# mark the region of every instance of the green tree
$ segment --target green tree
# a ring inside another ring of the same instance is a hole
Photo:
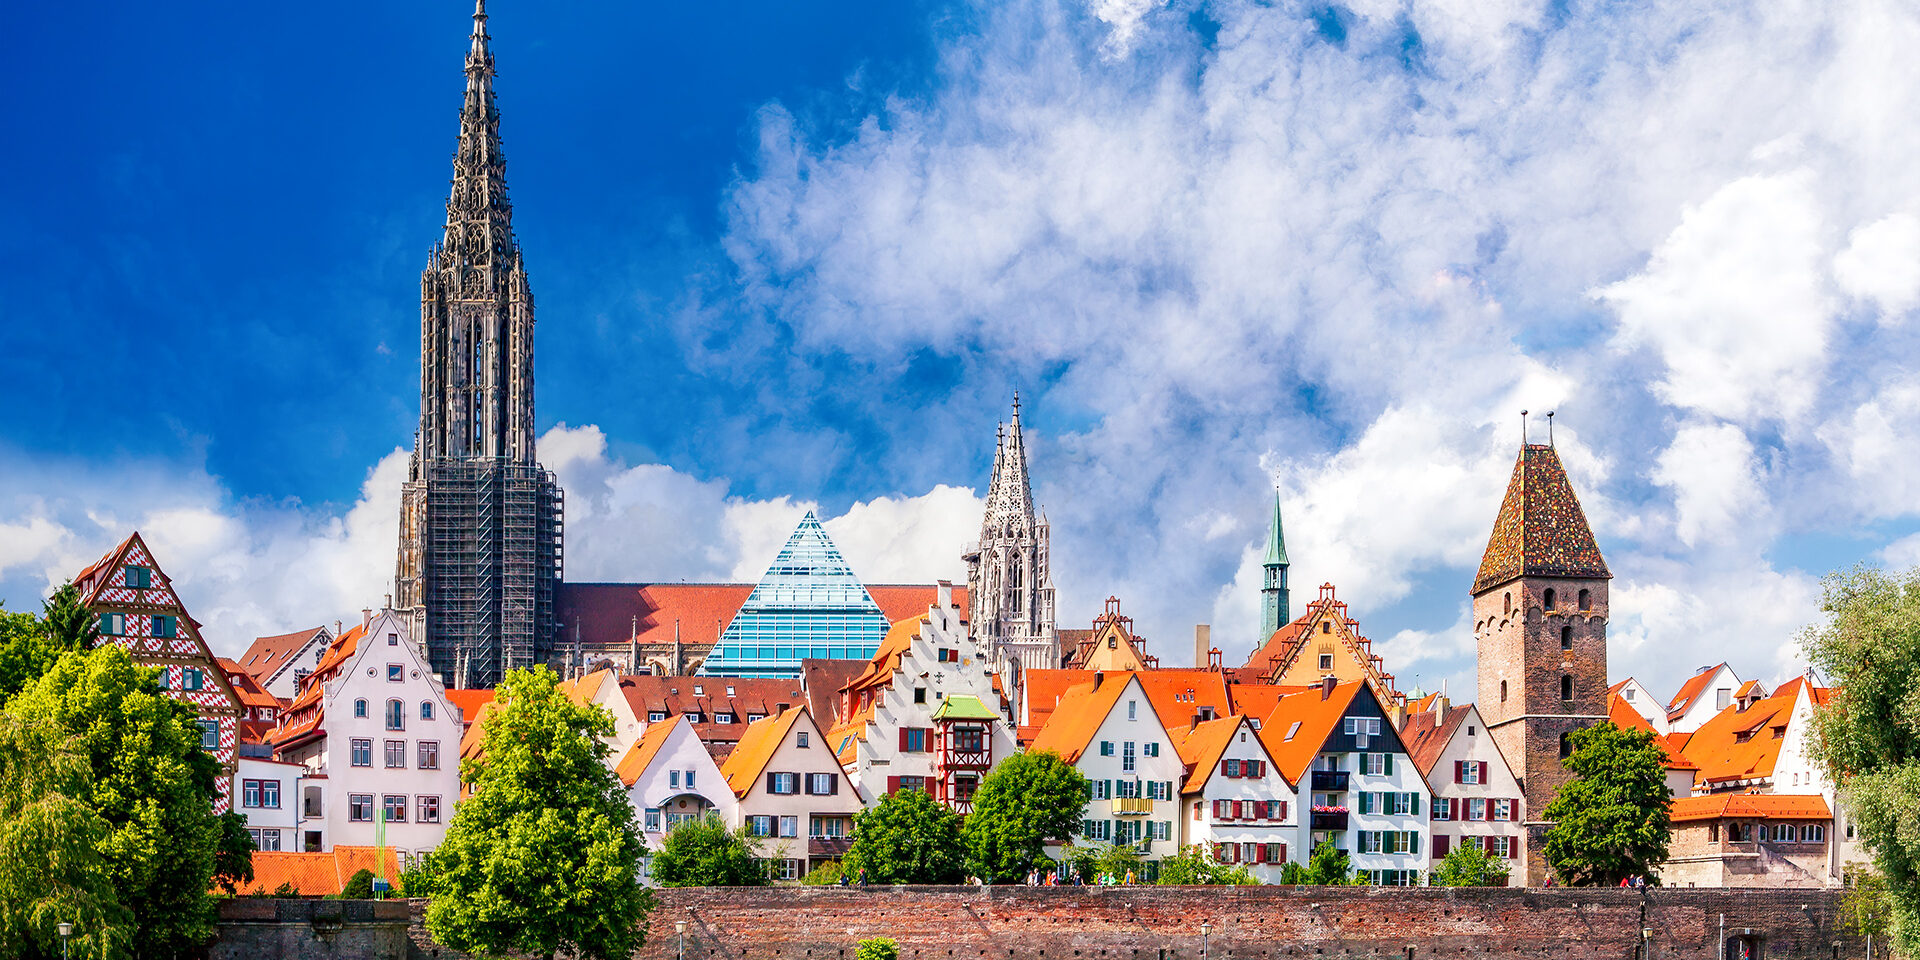
[[[1313,851],[1306,865],[1290,862],[1282,866],[1282,883],[1294,885],[1353,885],[1359,882],[1351,867],[1348,853],[1335,847],[1331,841],[1323,840]]]
[[[233,895],[238,887],[250,883],[254,878],[252,855],[258,848],[246,828],[247,821],[244,815],[231,811],[219,817],[220,836],[215,851],[213,880],[229,895]]]
[[[33,734],[20,718],[0,711],[0,956],[47,959],[62,955],[56,924],[63,921],[74,923],[73,955],[91,960],[119,960],[130,956],[134,929],[132,915],[120,902],[102,845],[111,833],[111,826],[86,803],[92,774],[80,752],[57,738]]]
[[[1807,659],[1833,683],[1828,702],[1814,712],[1814,752],[1849,803],[1852,820],[1864,845],[1872,852],[1890,910],[1890,929],[1897,952],[1909,955],[1920,949],[1920,831],[1914,830],[1914,811],[1920,808],[1920,716],[1914,691],[1920,688],[1920,569],[1896,573],[1873,569],[1858,569],[1826,578],[1821,605],[1826,618],[1801,636]]]
[[[559,690],[557,675],[543,666],[510,672],[496,694],[499,706],[483,724],[482,756],[462,761],[461,780],[470,786],[434,856],[426,924],[435,942],[479,957],[502,957],[510,952],[545,957],[564,951],[595,958],[628,957],[643,941],[652,896],[636,880],[644,847],[621,783],[606,763],[615,722],[603,708],[575,703]]]
[[[960,838],[960,816],[919,789],[903,789],[884,795],[878,804],[859,813],[855,821],[854,839],[845,857],[845,869],[856,876],[864,868],[868,882],[886,884],[946,884],[959,882],[965,875],[965,850]]]
[[[62,585],[43,604],[42,624],[49,647],[58,652],[85,651],[95,648],[99,634],[98,615],[84,605],[77,587],[69,582]]]
[[[35,738],[64,740],[90,772],[79,800],[107,824],[108,834],[98,843],[120,903],[130,910],[137,928],[130,947],[138,957],[171,957],[198,951],[215,931],[211,886],[223,827],[211,810],[221,767],[201,746],[201,733],[193,708],[160,694],[151,670],[134,665],[125,651],[113,646],[63,653],[50,670],[7,705]]]
[[[351,875],[334,899],[371,899],[373,895],[373,888],[374,874],[369,868],[362,868]]]
[[[899,954],[897,942],[891,938],[877,937],[858,941],[855,960],[898,960]]]
[[[1505,886],[1510,870],[1504,860],[1489,853],[1480,846],[1461,844],[1452,848],[1432,870],[1431,885],[1456,887],[1479,886]]]
[[[1653,870],[1667,859],[1672,794],[1666,783],[1665,755],[1651,731],[1623,729],[1606,720],[1599,724],[1570,733],[1571,754],[1562,762],[1574,774],[1541,814],[1552,823],[1545,836],[1543,855],[1558,876],[1569,886],[1613,886],[1632,876],[1658,882]]]
[[[1880,874],[1859,864],[1849,863],[1845,872],[1845,887],[1839,907],[1841,927],[1858,936],[1883,936],[1889,928],[1892,911],[1886,880]]]
[[[1021,753],[1008,758],[983,778],[973,798],[973,809],[962,826],[962,838],[967,851],[969,869],[988,883],[1010,882],[1023,878],[1028,871],[1049,866],[1045,851],[1048,841],[1064,841],[1078,830],[1091,788],[1088,779],[1055,753]]]
[[[58,651],[50,642],[40,621],[28,613],[7,611],[0,601],[0,707],[49,669],[57,657]]]
[[[1196,844],[1185,847],[1161,861],[1157,883],[1161,885],[1258,885],[1257,881],[1245,865],[1231,865],[1219,862],[1207,846]]]
[[[800,881],[802,885],[811,886],[831,886],[841,883],[846,874],[841,863],[836,861],[826,861],[812,868]]]
[[[709,814],[699,819],[683,821],[670,829],[665,836],[661,850],[652,856],[650,871],[655,882],[666,887],[697,886],[760,886],[770,883],[766,869],[757,858],[754,839],[747,834],[745,826],[730,831],[717,815]]]

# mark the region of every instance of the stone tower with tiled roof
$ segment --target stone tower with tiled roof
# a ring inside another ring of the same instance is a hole
[[[978,640],[996,671],[1009,676],[1011,689],[1025,670],[1058,668],[1060,664],[1055,632],[1053,583],[1050,574],[1049,529],[1044,517],[1036,511],[1031,490],[1017,393],[1010,425],[1000,431],[979,541],[963,554],[968,566],[969,634]]]
[[[1547,879],[1541,840],[1547,825],[1540,817],[1569,775],[1560,760],[1566,755],[1566,737],[1573,731],[1606,720],[1608,688],[1606,627],[1610,573],[1553,445],[1523,444],[1471,592],[1478,653],[1479,709],[1491,735],[1521,781],[1529,844],[1520,879],[1527,885],[1540,885]]]
[[[551,660],[557,632],[554,603],[561,572],[562,499],[558,483],[535,459],[533,355],[534,308],[526,271],[512,228],[484,0],[477,0],[465,67],[465,92],[443,239],[433,247],[421,279],[421,418],[408,480],[404,486],[395,593],[418,639],[424,642],[434,671],[457,687],[493,687],[509,670]]]

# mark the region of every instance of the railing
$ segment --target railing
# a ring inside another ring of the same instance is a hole
[[[1316,811],[1311,814],[1310,830],[1327,830],[1334,831],[1348,829],[1350,813],[1346,811],[1330,812],[1324,812]]]
[[[1333,791],[1340,792],[1349,790],[1349,773],[1344,771],[1312,771],[1310,789],[1322,791]]]
[[[1112,808],[1115,815],[1150,815],[1152,811],[1152,800],[1145,798],[1114,798],[1112,802]]]

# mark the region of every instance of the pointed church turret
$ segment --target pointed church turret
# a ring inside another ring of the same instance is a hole
[[[421,416],[408,481],[403,488],[396,594],[435,671],[451,686],[490,687],[512,669],[552,661],[559,640],[553,600],[561,575],[561,495],[556,479],[535,461],[533,299],[512,223],[493,85],[495,70],[484,2],[476,2],[464,66],[465,86],[442,239],[432,247],[421,280]]]
[[[1014,394],[1012,422],[998,430],[993,473],[989,481],[980,539],[964,556],[968,566],[969,602],[969,629],[994,662],[1011,661],[1020,664],[1018,669],[1057,668],[1060,664],[1054,637],[1054,592],[1050,573],[1048,524],[1036,510],[1030,484],[1018,393]]]
[[[1523,443],[1471,592],[1478,653],[1479,709],[1488,731],[1520,780],[1523,793],[1522,817],[1528,828],[1528,848],[1522,875],[1525,885],[1540,885],[1547,878],[1541,840],[1548,825],[1540,815],[1570,775],[1559,759],[1568,755],[1568,734],[1607,719],[1607,622],[1610,573],[1553,445]]]
[[[1290,607],[1290,594],[1287,581],[1289,566],[1284,539],[1280,495],[1276,488],[1270,525],[1266,556],[1263,561],[1264,575],[1262,593],[1263,622],[1260,637],[1267,638],[1291,620]]]

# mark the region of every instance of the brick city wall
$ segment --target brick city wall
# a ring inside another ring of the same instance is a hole
[[[902,960],[1191,960],[1201,957],[1200,923],[1212,923],[1208,959],[1293,958],[1300,960],[1398,960],[1412,955],[1417,960],[1505,960],[1511,958],[1638,960],[1718,960],[1722,914],[1728,938],[1750,936],[1760,958],[1861,958],[1865,947],[1836,927],[1838,894],[1828,891],[1723,890],[1425,889],[1248,887],[1238,888],[912,887],[857,890],[782,887],[660,890],[648,942],[636,956],[656,960],[679,957],[674,921],[687,922],[685,953],[689,960],[834,960],[850,957],[862,937],[889,936],[900,942]],[[413,957],[423,960],[459,960],[426,939],[416,902]],[[1642,929],[1652,930],[1645,954],[1639,952]]]
[[[208,951],[208,960],[271,960],[275,958],[319,958],[323,960],[400,960],[408,955],[411,912],[407,903],[390,901],[237,898],[219,903],[217,939]]]

